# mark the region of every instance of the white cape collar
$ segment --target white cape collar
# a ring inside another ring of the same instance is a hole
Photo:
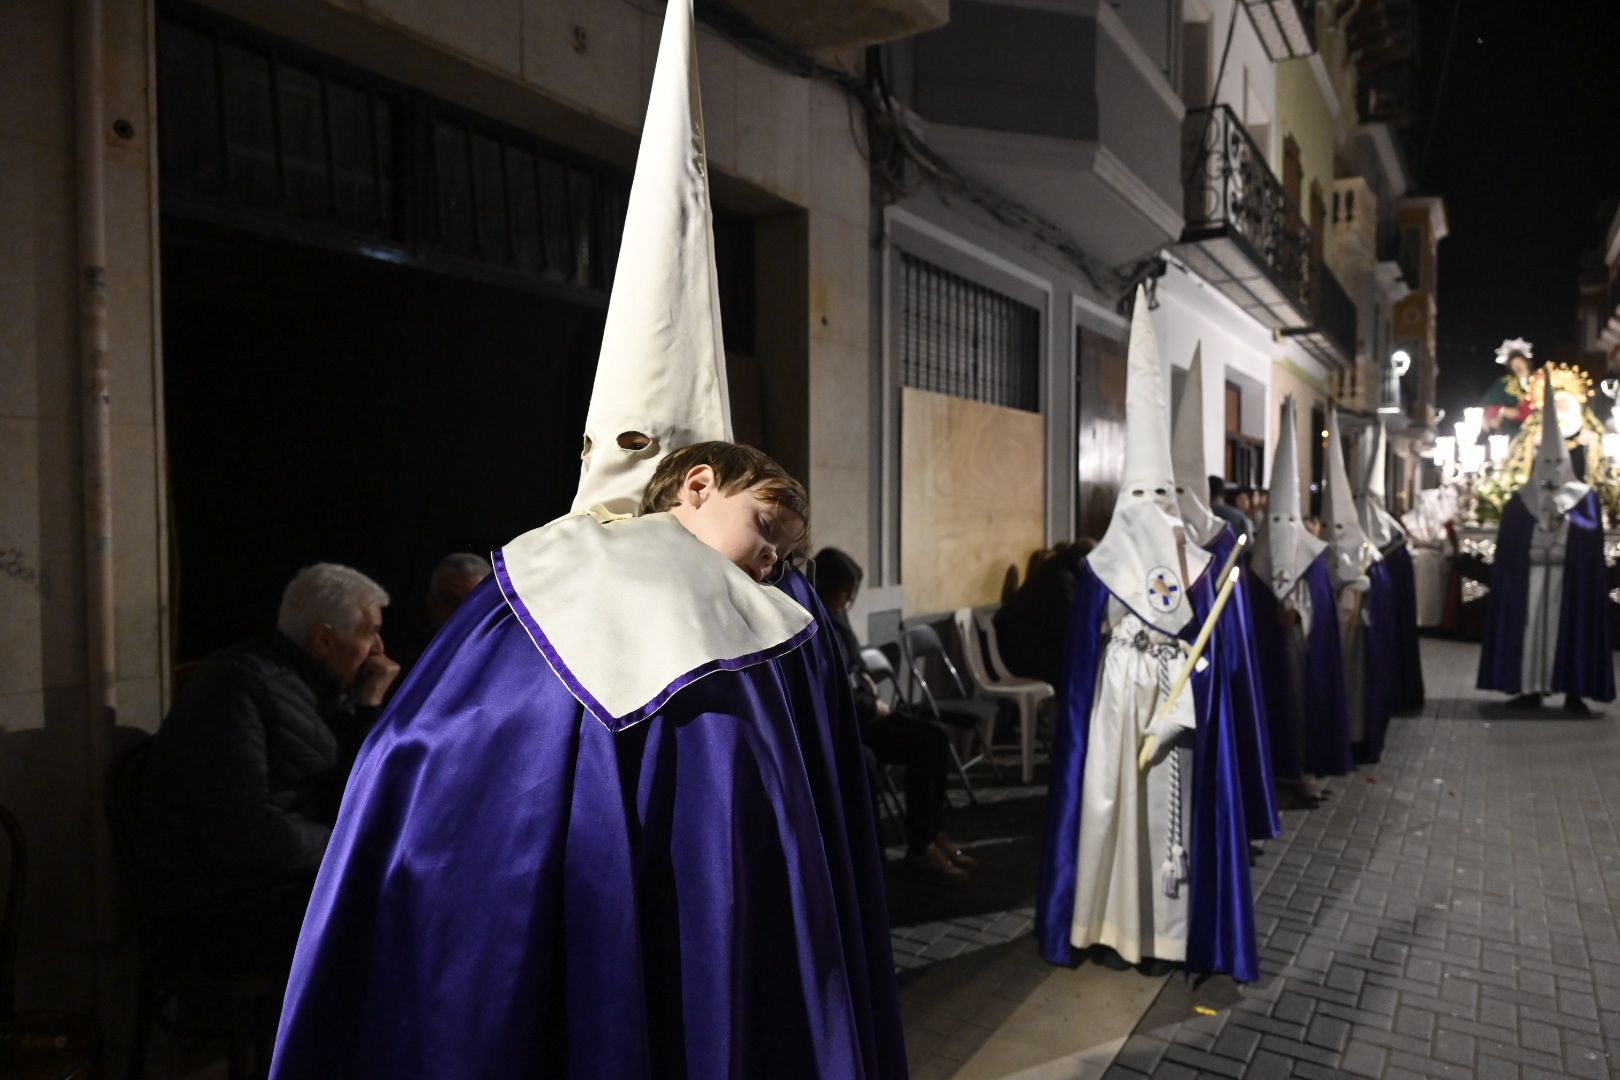
[[[497,580],[507,602],[553,670],[585,708],[615,732],[654,715],[682,689],[714,671],[743,669],[792,652],[816,633],[816,623],[809,613],[782,590],[763,585],[698,539],[668,513],[626,518],[594,506],[588,513],[568,515],[522,535],[491,554]]]

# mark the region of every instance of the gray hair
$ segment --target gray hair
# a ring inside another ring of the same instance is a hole
[[[430,592],[437,591],[448,579],[461,578],[472,578],[480,581],[492,572],[492,566],[489,560],[478,554],[465,552],[446,555],[435,567],[430,578]]]
[[[323,623],[340,632],[352,631],[360,622],[365,608],[372,605],[385,606],[390,602],[387,592],[373,580],[355,569],[335,563],[317,563],[300,570],[288,584],[283,594],[276,626],[280,633],[301,645],[306,642],[313,627]]]

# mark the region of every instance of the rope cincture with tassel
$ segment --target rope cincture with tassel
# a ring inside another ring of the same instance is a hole
[[[1166,858],[1161,868],[1161,887],[1165,896],[1173,899],[1179,896],[1179,884],[1189,876],[1182,826],[1181,769],[1181,753],[1173,746],[1169,752],[1169,781],[1170,788],[1168,813]],[[1171,692],[1168,653],[1160,655],[1157,671],[1157,679],[1160,701],[1166,700]]]

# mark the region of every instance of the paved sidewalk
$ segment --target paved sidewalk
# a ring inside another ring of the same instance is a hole
[[[1287,812],[1283,838],[1269,844],[1254,870],[1264,978],[1243,988],[1226,979],[1150,979],[1089,964],[1071,972],[1041,964],[1024,927],[1026,904],[896,929],[904,967],[902,996],[914,1074],[922,1077],[1118,1078],[1265,1077],[1620,1077],[1620,707],[1590,720],[1508,714],[1498,697],[1471,689],[1479,646],[1431,640],[1423,643],[1430,702],[1423,715],[1394,720],[1383,763],[1332,783],[1330,800],[1317,810]]]
[[[1285,831],[1256,866],[1257,910],[1265,978],[1252,988],[1214,979],[1195,989],[1174,978],[1107,1071],[1108,1078],[1279,1077],[1605,1078],[1620,1070],[1620,709],[1587,721],[1567,719],[1554,709],[1532,717],[1508,714],[1499,697],[1472,689],[1478,646],[1425,640],[1424,657],[1431,702],[1422,716],[1395,720],[1382,764],[1335,783],[1333,799],[1316,811],[1287,813]],[[1217,1011],[1212,1017],[1194,1014],[1196,1004]]]

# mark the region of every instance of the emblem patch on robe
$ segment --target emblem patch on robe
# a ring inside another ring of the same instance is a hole
[[[1149,571],[1146,590],[1148,602],[1154,610],[1166,613],[1173,612],[1181,605],[1184,591],[1178,578],[1173,571],[1165,567],[1156,567]]]

